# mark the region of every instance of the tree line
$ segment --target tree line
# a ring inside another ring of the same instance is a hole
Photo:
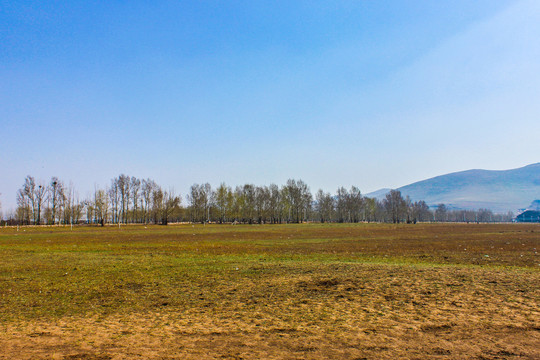
[[[27,176],[17,194],[17,207],[14,213],[8,215],[7,221],[12,224],[31,225],[76,224],[80,223],[97,224],[129,224],[136,223],[165,225],[170,222],[268,224],[309,222],[307,221],[347,223],[372,222],[409,223],[435,221],[468,222],[499,222],[512,220],[513,214],[495,214],[486,208],[476,211],[462,210],[450,210],[443,203],[432,209],[423,201],[412,201],[396,190],[391,190],[382,201],[377,199],[363,196],[358,188],[353,186],[349,189],[341,187],[333,194],[319,190],[313,196],[308,185],[301,180],[289,179],[282,187],[275,184],[264,186],[249,184],[232,187],[224,183],[214,189],[210,184],[193,184],[185,196],[186,203],[182,204],[182,198],[171,189],[167,190],[151,179],[141,179],[122,174],[112,180],[108,187],[95,189],[91,196],[81,200],[72,184],[68,185],[56,177],[52,177],[48,183],[37,182],[33,176]]]

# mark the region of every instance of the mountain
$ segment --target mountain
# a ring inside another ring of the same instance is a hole
[[[538,200],[535,200],[529,205],[528,210],[540,211],[540,200],[536,199]]]
[[[379,199],[379,200],[383,199],[386,195],[388,193],[393,189],[387,188],[383,188],[370,193],[366,195],[367,197]]]
[[[495,212],[500,213],[511,211],[516,212],[521,209],[527,208],[532,201],[540,198],[540,163],[536,163],[521,168],[509,170],[470,170],[443,175],[410,184],[397,189],[405,196],[409,196],[413,201],[424,200],[429,206],[435,206],[440,203],[445,203],[450,209],[471,209],[488,208]],[[383,199],[389,190],[381,189],[365,196]]]

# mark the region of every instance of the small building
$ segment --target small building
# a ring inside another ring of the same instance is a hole
[[[515,220],[517,222],[536,223],[540,223],[540,211],[532,210],[526,210],[517,216]]]

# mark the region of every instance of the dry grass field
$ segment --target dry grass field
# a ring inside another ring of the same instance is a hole
[[[363,224],[301,224],[272,226],[191,225],[104,227],[82,227],[4,228],[0,229],[0,359],[405,359],[540,359],[540,224],[428,224],[406,225]]]

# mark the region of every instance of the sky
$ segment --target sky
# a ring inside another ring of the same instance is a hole
[[[111,179],[121,174],[152,179],[184,196],[192,183],[282,185],[290,178],[303,179],[312,189],[333,192],[340,186],[357,186],[364,194],[382,188],[395,188],[430,177],[468,169],[509,169],[540,162],[540,2],[534,0],[366,1],[0,1],[0,200],[4,212],[15,207],[16,192],[29,174],[46,184],[53,175],[74,186],[82,199],[96,188],[109,186]]]

